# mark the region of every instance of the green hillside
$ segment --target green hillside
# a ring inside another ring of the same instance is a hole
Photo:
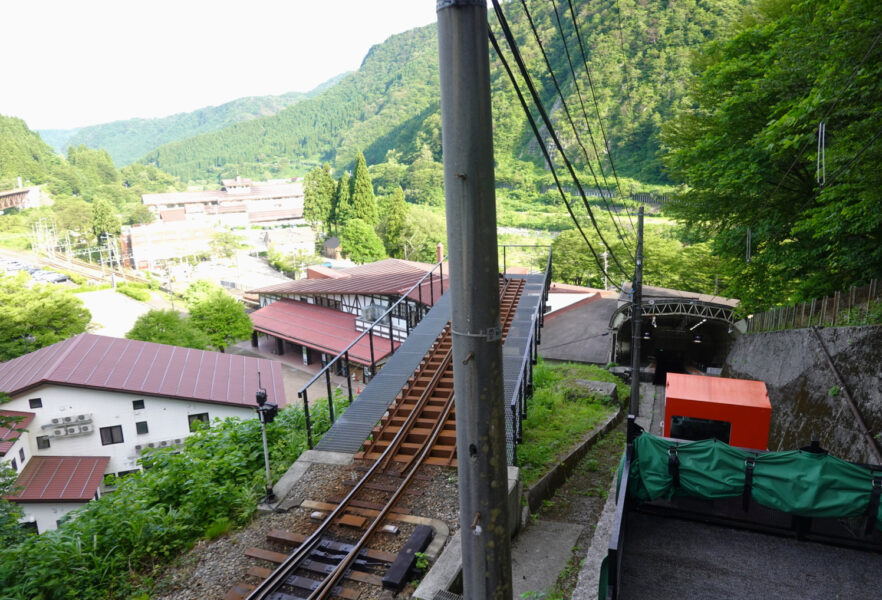
[[[184,179],[209,180],[235,174],[263,177],[298,174],[326,160],[338,168],[350,167],[359,148],[372,165],[391,159],[406,166],[428,155],[440,159],[440,125],[436,27],[431,25],[394,36],[370,50],[360,69],[318,96],[291,106],[272,117],[239,123],[225,129],[163,146],[142,159]],[[616,6],[601,0],[574,2],[596,89],[597,99],[620,173],[649,182],[665,181],[657,155],[659,125],[683,99],[690,73],[690,58],[695,47],[717,36],[738,13],[747,0],[724,0],[710,4],[696,0],[668,3],[620,0]],[[496,56],[491,56],[497,159],[503,167],[516,160],[525,160],[541,167],[541,159],[517,100]],[[570,71],[551,4],[531,1],[530,10],[569,105],[578,106],[577,92],[589,93],[584,67],[577,61],[578,91]],[[561,123],[564,115],[520,3],[503,4],[548,108],[554,108],[554,119]],[[578,57],[578,41],[561,3],[562,29],[570,52]],[[565,138],[574,150],[578,150],[572,135]],[[589,104],[591,127],[598,128]],[[498,34],[499,27],[492,19],[491,25]],[[577,119],[577,127],[584,129],[585,123]]]
[[[161,145],[201,134],[219,130],[236,123],[276,114],[286,107],[317,94],[335,84],[346,75],[340,75],[324,83],[308,93],[292,92],[280,95],[244,97],[216,106],[205,107],[191,112],[181,113],[161,118],[146,119],[138,118],[124,120],[67,130],[39,130],[42,138],[60,153],[65,154],[68,147],[83,145],[95,149],[104,149],[109,153],[116,165],[122,166],[133,162]]]

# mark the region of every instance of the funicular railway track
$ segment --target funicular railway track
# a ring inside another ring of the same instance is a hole
[[[365,474],[338,503],[319,506],[329,511],[317,528],[309,535],[293,535],[288,541],[299,545],[272,573],[256,567],[248,574],[266,578],[252,590],[234,588],[226,597],[253,600],[312,600],[335,597],[358,598],[357,592],[340,584],[343,579],[377,584],[381,580],[372,571],[389,563],[389,558],[380,552],[366,549],[366,543],[389,519],[397,516],[395,507],[423,464],[455,465],[456,456],[455,421],[453,389],[452,343],[449,323],[440,334],[404,390],[400,393],[363,453],[358,458],[375,459]],[[524,283],[519,280],[501,280],[500,315],[503,339],[511,323]],[[382,479],[394,481],[395,485],[378,483]]]

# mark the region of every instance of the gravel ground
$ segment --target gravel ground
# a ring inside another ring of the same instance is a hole
[[[257,516],[248,526],[216,539],[200,541],[191,551],[180,557],[157,577],[157,585],[152,596],[155,600],[203,600],[221,598],[239,581],[249,581],[246,572],[252,566],[272,567],[269,563],[244,556],[250,546],[286,553],[290,548],[266,541],[266,536],[273,528],[307,534],[312,532],[318,524],[309,517],[312,511],[298,507],[286,512]],[[455,469],[425,466],[411,486],[412,493],[405,494],[398,506],[409,514],[439,519],[445,522],[453,533],[458,527],[458,495]],[[345,495],[352,487],[343,483],[356,481],[363,473],[357,468],[326,465],[313,465],[293,489],[289,498],[322,502]],[[414,529],[412,524],[394,522],[400,528],[397,535],[379,534],[369,544],[370,548],[398,553]],[[345,586],[359,589],[364,600],[380,598],[387,600],[395,596],[376,587],[347,581]],[[353,530],[335,526],[334,536],[342,541],[353,539]],[[397,597],[409,598],[412,587],[407,587]],[[378,491],[369,501],[379,502],[384,495]]]

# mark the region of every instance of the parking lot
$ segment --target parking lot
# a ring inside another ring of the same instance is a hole
[[[65,274],[41,268],[37,266],[13,259],[0,259],[0,270],[8,275],[13,276],[23,271],[27,273],[34,282],[45,283],[60,283],[68,281],[70,278]]]

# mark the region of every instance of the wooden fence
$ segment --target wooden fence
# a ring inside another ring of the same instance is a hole
[[[762,313],[755,314],[748,319],[748,333],[803,328],[814,326],[851,326],[878,323],[882,318],[882,299],[877,280],[873,279],[868,285],[860,287],[852,287],[846,292],[837,292],[831,297],[816,299],[792,306],[779,307]]]

